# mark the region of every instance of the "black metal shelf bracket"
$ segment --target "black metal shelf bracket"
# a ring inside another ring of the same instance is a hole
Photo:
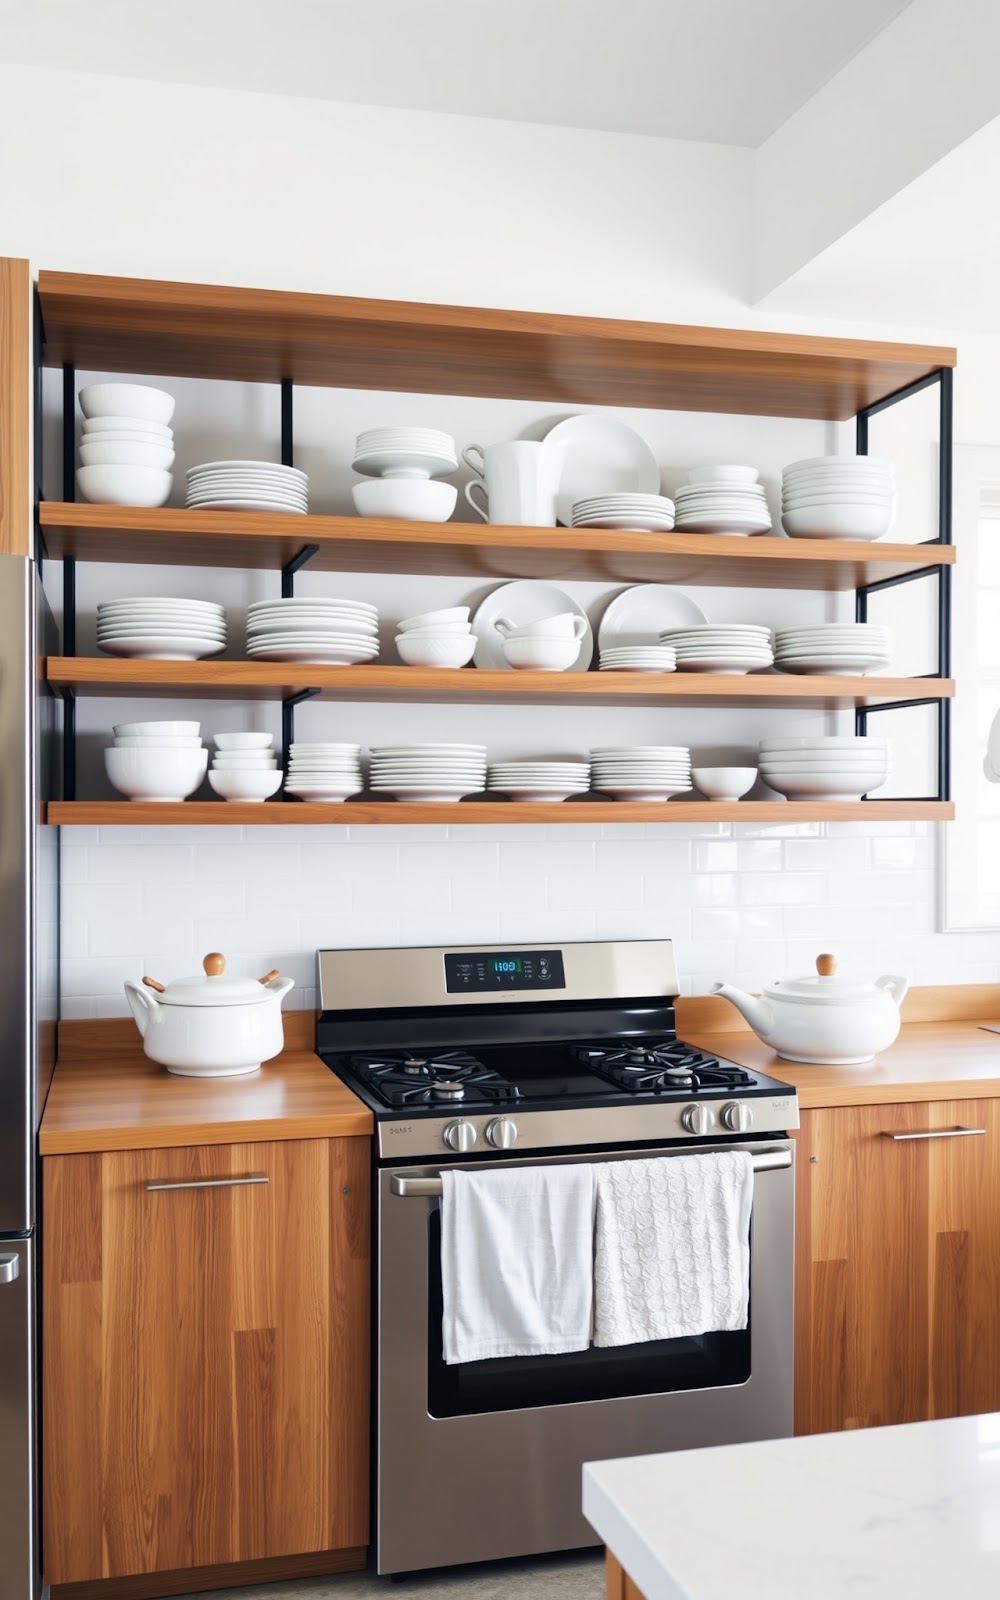
[[[320,691],[316,688],[308,688],[282,701],[282,771],[287,773],[290,748],[294,741],[295,707],[318,695]],[[282,787],[281,797],[284,801],[293,799]]]
[[[294,465],[293,454],[293,383],[291,379],[282,379],[280,386],[281,419],[280,426],[281,465],[290,467]]]
[[[281,598],[294,598],[294,577],[318,552],[320,547],[316,544],[306,544],[281,570]]]

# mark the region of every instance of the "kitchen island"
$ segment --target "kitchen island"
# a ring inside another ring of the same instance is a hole
[[[608,1548],[608,1600],[838,1600],[847,1594],[933,1600],[950,1595],[966,1600],[994,1600],[1000,1593],[1000,1413],[600,1462],[584,1467],[583,1512]]]

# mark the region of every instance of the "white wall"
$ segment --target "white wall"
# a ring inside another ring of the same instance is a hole
[[[59,74],[0,68],[0,252],[29,255],[38,266],[678,320],[769,325],[781,319],[747,311],[749,169],[744,151]],[[144,969],[169,978],[217,945],[249,972],[280,964],[298,977],[298,1003],[312,1004],[313,951],[320,945],[672,934],[687,988],[702,989],[719,973],[753,985],[808,964],[817,950],[833,945],[859,970],[907,970],[922,981],[995,978],[997,964],[990,936],[934,934],[933,837],[920,825],[874,823],[863,829],[796,823],[790,806],[788,823],[763,827],[673,825],[434,829],[66,830],[64,842],[64,982],[67,1016],[122,1011],[121,980]],[[303,734],[375,741],[397,733],[486,737],[492,752],[582,749],[606,737],[687,740],[698,750],[747,755],[776,714],[510,710],[475,713],[466,708],[340,707],[306,706],[298,722]],[[554,413],[518,403],[308,392],[297,400],[296,437],[318,510],[348,510],[352,434],[370,422],[409,420],[451,428],[462,443],[536,432]],[[835,433],[819,424],[629,412],[622,414],[652,442],[670,489],[690,463],[715,459],[753,460],[772,492],[783,461],[835,447]],[[274,391],[170,382],[178,396],[179,470],[200,457],[249,449],[275,455],[278,408]],[[213,595],[238,610],[277,581],[271,576],[81,568],[82,647],[96,600],[117,592]],[[366,594],[390,621],[419,605],[480,596],[487,583],[305,576],[300,592]],[[767,621],[835,615],[835,603],[818,597],[701,591],[712,617]],[[83,783],[99,793],[102,738],[126,708],[113,702],[81,704]],[[276,724],[274,710],[197,706],[206,729]],[[926,498],[930,456],[925,437],[912,449],[913,503]],[[125,125],[129,132],[95,183],[95,142]],[[596,619],[616,586],[570,586]],[[829,725],[820,716],[793,714],[800,732]]]

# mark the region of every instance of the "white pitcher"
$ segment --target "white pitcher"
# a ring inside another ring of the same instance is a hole
[[[513,441],[486,446],[471,443],[463,452],[463,458],[477,475],[465,488],[465,496],[470,506],[483,520],[493,524],[540,526],[556,526],[556,499],[563,463],[562,453],[549,447],[543,442]],[[472,496],[476,488],[483,493],[485,504],[481,505]]]

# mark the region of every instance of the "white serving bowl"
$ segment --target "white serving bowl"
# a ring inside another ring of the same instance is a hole
[[[213,767],[223,769],[260,770],[277,765],[277,758],[275,752],[269,750],[257,751],[219,752],[214,756]]]
[[[104,757],[107,774],[113,786],[132,800],[170,802],[184,800],[199,787],[205,777],[208,761],[208,749],[125,749],[116,747],[105,750]]]
[[[172,475],[167,471],[144,466],[110,465],[85,465],[77,469],[76,476],[77,487],[87,502],[142,507],[158,507],[164,505],[170,494],[173,482]]]
[[[79,400],[84,416],[89,419],[106,416],[115,417],[133,417],[166,425],[170,423],[175,407],[175,398],[168,393],[149,386],[123,383],[102,383],[85,387],[80,391]]]
[[[799,796],[820,799],[859,799],[884,783],[886,775],[864,776],[836,776],[821,774],[785,774],[764,775],[764,782],[771,788],[789,798]]]
[[[273,734],[257,732],[229,732],[212,735],[215,744],[220,751],[262,751],[270,749],[273,741]]]
[[[740,767],[718,767],[716,768],[692,768],[691,776],[698,789],[709,799],[728,800],[738,800],[752,788],[757,778],[757,769]]]
[[[443,668],[459,668],[464,666],[472,659],[477,643],[476,637],[469,633],[464,634],[412,632],[396,636],[396,647],[402,661],[409,665]]]
[[[159,748],[178,749],[203,749],[202,740],[196,736],[173,736],[169,735],[151,736],[127,736],[115,738],[114,743],[116,748],[153,749]]]
[[[847,505],[807,510],[792,510],[782,512],[781,520],[784,531],[791,537],[852,538],[875,541],[888,532],[893,520],[893,508],[881,506]]]
[[[138,737],[166,735],[200,736],[200,721],[155,720],[118,725],[114,725],[113,732],[116,737]]]
[[[510,666],[520,670],[565,671],[571,668],[579,656],[580,641],[576,639],[567,640],[539,637],[520,637],[505,640],[503,646],[504,656]]]
[[[455,485],[429,478],[388,478],[370,478],[352,486],[352,495],[357,511],[362,517],[441,522],[447,521],[455,510],[458,489]]]
[[[220,770],[216,766],[208,774],[209,783],[213,790],[225,800],[255,803],[261,803],[277,792],[282,783],[282,773],[277,770]]]
[[[124,441],[120,442],[99,442],[92,443],[82,442],[80,446],[80,459],[85,466],[120,465],[147,467],[168,471],[174,464],[175,454],[172,448]]]
[[[466,606],[459,606],[439,609],[425,613],[415,615],[399,621],[397,627],[398,632],[403,633],[416,629],[439,629],[446,626],[449,630],[453,626],[468,627],[470,617],[470,608]]]
[[[718,465],[691,469],[687,474],[688,485],[728,483],[756,484],[759,478],[759,470],[751,467],[738,465]]]

